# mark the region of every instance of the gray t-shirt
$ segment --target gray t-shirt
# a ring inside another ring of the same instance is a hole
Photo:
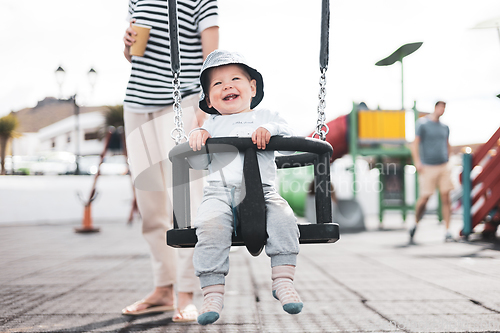
[[[416,136],[420,137],[420,141],[419,150],[421,162],[427,165],[437,165],[449,162],[448,161],[448,149],[449,127],[441,122],[436,122],[431,120],[426,117],[424,117],[417,120],[416,125]]]

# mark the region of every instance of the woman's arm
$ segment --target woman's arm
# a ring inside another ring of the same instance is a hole
[[[205,60],[208,55],[209,54],[213,51],[217,49],[218,49],[219,43],[219,27],[217,26],[213,26],[206,29],[201,32],[201,38],[203,58]]]

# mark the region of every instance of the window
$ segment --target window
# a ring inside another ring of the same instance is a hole
[[[84,139],[87,141],[88,140],[95,140],[99,138],[98,133],[97,131],[93,132],[89,132],[85,133]]]

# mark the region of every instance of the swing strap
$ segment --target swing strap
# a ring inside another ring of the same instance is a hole
[[[173,105],[175,126],[170,135],[177,145],[184,139],[187,140],[188,138],[184,130],[184,126],[182,118],[181,98],[179,77],[180,73],[180,62],[179,39],[179,35],[177,17],[177,0],[168,0],[169,38],[170,36],[170,59],[173,78],[172,84],[173,86],[173,97],[174,101]]]
[[[320,70],[321,74],[319,83],[320,85],[319,100],[318,109],[317,107],[318,116],[316,128],[313,137],[317,137],[324,141],[329,130],[328,126],[326,124],[326,117],[325,112],[326,104],[325,100],[326,94],[326,72],[328,67],[329,53],[329,29],[330,9],[329,0],[322,0],[322,7],[320,51]]]

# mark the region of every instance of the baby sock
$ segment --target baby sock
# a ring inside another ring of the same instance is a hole
[[[218,320],[223,306],[224,285],[213,285],[202,288],[202,292],[204,297],[202,308],[200,314],[197,319],[199,324],[204,325],[211,324]]]
[[[303,304],[293,285],[293,281],[295,270],[295,266],[286,266],[278,266],[272,267],[272,292],[274,297],[280,301],[283,307],[284,311],[291,314],[296,314],[300,313],[303,307]]]

